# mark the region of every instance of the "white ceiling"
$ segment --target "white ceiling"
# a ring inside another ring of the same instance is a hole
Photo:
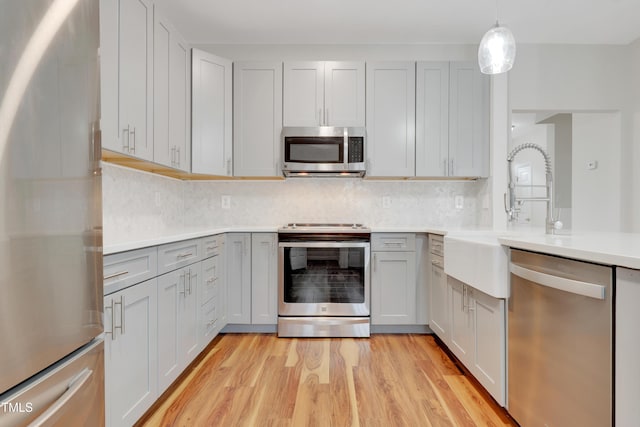
[[[629,44],[640,37],[640,0],[221,0],[156,0],[190,43],[251,44],[351,44],[478,43],[485,31],[495,23],[497,1],[499,22],[511,29],[518,43]]]

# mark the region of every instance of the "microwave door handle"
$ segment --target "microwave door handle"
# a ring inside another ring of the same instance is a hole
[[[349,153],[349,134],[346,127],[345,127],[344,131],[344,135],[343,154],[344,169],[345,171],[349,170],[349,157],[348,159]]]

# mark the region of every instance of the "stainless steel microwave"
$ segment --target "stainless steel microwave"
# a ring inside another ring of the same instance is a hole
[[[282,145],[283,175],[290,177],[319,177],[362,177],[365,173],[365,162],[366,132],[364,127],[333,127],[321,126],[319,127],[285,127],[282,131]]]

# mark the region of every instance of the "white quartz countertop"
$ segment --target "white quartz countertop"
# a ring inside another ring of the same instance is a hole
[[[499,231],[482,228],[461,228],[425,225],[421,226],[370,226],[372,233],[430,233],[451,236],[460,239],[482,240],[495,239],[501,244],[505,246],[598,263],[625,267],[640,270],[640,234],[607,232],[575,232],[565,235],[547,235],[542,231],[513,232],[506,230]],[[156,236],[135,237],[130,239],[115,241],[105,238],[103,250],[104,255],[127,251],[222,233],[237,232],[276,232],[281,225],[262,225],[258,226],[245,226],[201,228],[186,228],[179,230],[171,230]]]
[[[522,234],[498,234],[498,241],[503,245],[514,248],[528,250],[603,264],[619,266],[640,270],[640,234],[629,233],[575,232],[568,235]]]
[[[148,247],[208,236],[222,233],[239,232],[277,232],[278,228],[277,226],[264,225],[266,226],[223,227],[219,228],[208,228],[173,230],[156,236],[140,237],[124,241],[113,242],[106,239],[103,248],[103,255],[107,255],[115,253],[128,251]]]

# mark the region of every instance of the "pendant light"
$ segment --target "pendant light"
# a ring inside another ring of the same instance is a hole
[[[496,25],[487,31],[481,40],[478,51],[478,61],[482,73],[487,74],[499,74],[509,71],[512,67],[515,59],[516,51],[516,46],[514,37],[509,29],[500,25],[497,19],[497,0],[496,1]]]

